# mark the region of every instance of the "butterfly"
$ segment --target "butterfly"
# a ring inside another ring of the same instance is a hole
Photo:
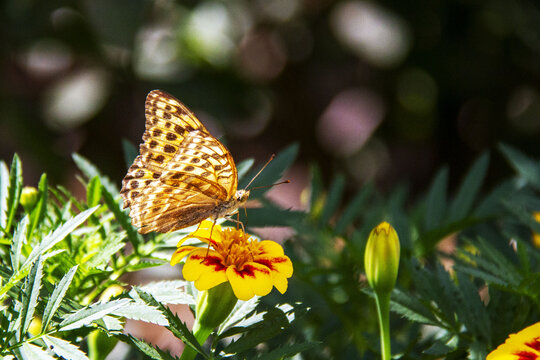
[[[142,235],[154,231],[166,233],[197,224],[209,217],[213,220],[233,214],[246,203],[250,194],[250,190],[237,190],[238,180],[237,170],[232,156],[226,147],[212,135],[188,108],[173,96],[161,90],[153,90],[148,94],[145,105],[146,127],[143,136],[143,142],[139,149],[140,153],[134,161],[123,180],[121,192],[124,208],[130,208],[131,221]]]

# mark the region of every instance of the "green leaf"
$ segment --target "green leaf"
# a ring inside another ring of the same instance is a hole
[[[67,360],[87,360],[89,359],[84,352],[81,351],[79,347],[63,339],[55,337],[48,335],[44,335],[42,339],[50,350],[60,357]]]
[[[101,184],[107,189],[109,193],[114,194],[114,196],[118,195],[119,191],[116,185],[112,182],[111,182],[109,178],[101,174],[98,168],[81,155],[74,153],[72,156],[74,161],[78,167],[87,179],[91,179],[97,176],[100,180]]]
[[[489,156],[486,152],[476,160],[463,181],[458,192],[450,206],[448,222],[452,222],[460,220],[466,217],[470,211],[479,190],[484,180],[489,162]]]
[[[299,148],[298,144],[292,144],[282,151],[275,157],[252,183],[251,182],[250,189],[259,186],[266,186],[274,184],[282,177],[284,173],[294,162],[298,153]],[[253,178],[260,169],[249,171],[249,174],[244,177],[239,188],[245,188],[247,185]]]
[[[16,359],[25,360],[37,360],[35,359],[44,360],[55,360],[55,358],[48,353],[48,352],[37,346],[29,343],[24,342],[18,350],[20,356]]]
[[[11,258],[12,268],[15,273],[20,269],[21,259],[22,261],[21,255],[22,247],[24,242],[27,237],[28,228],[29,224],[29,220],[28,216],[25,216],[22,221],[20,221],[16,229],[11,246],[10,252]]]
[[[424,226],[425,230],[433,230],[441,223],[446,207],[446,194],[448,183],[448,168],[442,168],[437,174],[428,192],[426,200],[426,207],[424,219]]]
[[[206,358],[208,357],[197,340],[194,336],[189,330],[184,322],[183,322],[174,314],[166,307],[160,303],[151,295],[141,290],[140,288],[134,287],[137,294],[144,302],[151,306],[158,308],[161,312],[166,318],[169,323],[167,327],[175,336],[183,341],[185,345],[189,346]]]
[[[143,286],[139,287],[139,289],[151,295],[158,302],[166,304],[180,304],[195,305],[196,303],[195,298],[191,295],[185,292],[184,288],[188,283],[184,280],[175,280],[171,281],[161,281],[149,283]],[[130,295],[134,298],[138,298],[136,290],[131,290]]]
[[[88,217],[98,208],[97,206],[86,210],[80,213],[76,216],[70,219],[63,224],[53,232],[45,237],[39,245],[40,246],[35,247],[27,259],[23,268],[28,264],[33,262],[39,255],[43,254],[50,249],[59,242],[61,241],[68,235],[76,228],[89,218]]]
[[[334,231],[338,234],[342,234],[346,231],[347,227],[353,223],[357,217],[361,214],[364,209],[364,206],[373,190],[373,186],[369,184],[356,194],[342,214],[338,220]]]
[[[263,200],[264,206],[259,208],[252,208],[246,209],[248,216],[246,220],[243,210],[241,213],[241,219],[245,226],[252,227],[288,226],[289,226],[300,221],[304,218],[305,214],[304,212],[281,209],[273,204]]]
[[[59,325],[58,331],[64,331],[76,329],[86,326],[103,317],[128,304],[131,301],[128,299],[122,299],[118,300],[114,300],[106,303],[100,303],[87,307],[81,309],[67,316]]]
[[[536,161],[528,157],[516,149],[508,145],[504,144],[500,144],[499,149],[508,160],[522,178],[523,178],[529,183],[537,190],[540,190],[540,164]]]
[[[330,187],[323,209],[321,216],[319,220],[319,225],[323,226],[327,225],[331,217],[336,213],[339,206],[341,202],[345,186],[345,179],[343,175],[339,173],[334,179]]]
[[[290,358],[304,351],[312,348],[320,344],[318,343],[298,343],[294,344],[286,344],[278,348],[260,356],[256,359],[263,360],[276,360]]]
[[[99,180],[99,177],[95,176],[89,182],[86,189],[87,191],[87,206],[90,207],[98,206],[101,198],[101,184]]]
[[[419,300],[397,289],[393,291],[390,306],[391,306],[391,310],[408,319],[415,322],[437,326],[442,326],[439,322],[427,306],[426,306]]]
[[[125,139],[122,139],[122,146],[124,155],[124,159],[127,170],[131,166],[138,154],[138,152],[137,148],[134,144],[129,141]]]
[[[30,228],[28,232],[28,237],[31,237],[35,230],[38,226],[43,220],[46,214],[48,195],[48,182],[46,174],[42,174],[39,183],[38,187],[39,193],[39,198],[34,208],[31,213],[30,218]]]
[[[109,190],[105,187],[102,192],[104,200],[108,208],[112,211],[122,228],[126,231],[128,238],[130,242],[134,247],[137,252],[138,250],[138,245],[142,242],[142,238],[135,228],[131,223],[131,220],[127,214],[122,209],[119,202],[115,200],[113,196]]]
[[[130,343],[137,347],[139,350],[152,359],[157,360],[173,360],[178,359],[144,341],[136,338],[130,335],[120,334],[116,336],[124,342]]]
[[[48,301],[43,314],[42,323],[42,329],[47,330],[49,324],[52,318],[55,314],[61,303],[70,285],[77,270],[78,264],[69,270],[55,287]]]
[[[458,287],[455,291],[455,298],[462,304],[458,308],[459,321],[463,323],[467,328],[472,333],[478,338],[482,338],[488,341],[491,337],[491,329],[488,314],[478,294],[478,290],[469,280],[466,276],[458,272],[456,273],[458,281],[457,280]]]
[[[163,314],[155,307],[142,303],[131,302],[117,309],[110,314],[113,315],[127,318],[128,319],[142,321],[163,326],[168,326],[169,323]]]
[[[108,264],[116,253],[125,247],[125,242],[122,240],[126,237],[126,233],[122,231],[123,232],[114,232],[108,235],[105,240],[100,246],[98,250],[85,264],[87,267],[92,268],[104,266]]]
[[[27,331],[33,318],[37,303],[43,275],[43,264],[40,256],[34,264],[25,282],[22,303],[22,310],[19,315],[21,319],[20,338],[24,338]]]
[[[9,173],[9,185],[7,202],[6,217],[6,223],[2,224],[4,228],[6,233],[9,233],[14,217],[18,207],[21,194],[23,186],[22,173],[22,166],[19,158],[16,153],[13,158],[13,159]]]
[[[223,349],[224,352],[228,354],[233,354],[240,353],[253,348],[259,344],[265,342],[283,332],[284,329],[290,326],[289,322],[285,314],[280,309],[272,309],[264,315],[264,320],[257,324],[248,332],[243,336],[230,344]]]

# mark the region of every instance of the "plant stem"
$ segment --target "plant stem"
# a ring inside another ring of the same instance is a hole
[[[380,337],[381,349],[381,354],[382,360],[390,360],[391,358],[390,330],[389,314],[390,296],[390,292],[379,293],[375,292],[375,297],[379,322]]]
[[[193,332],[195,337],[200,345],[203,345],[208,337],[212,333],[212,329],[205,328],[200,326],[198,322],[196,321],[193,328]],[[180,360],[190,360],[194,359],[198,352],[194,349],[189,346],[185,346],[184,350],[181,356]]]

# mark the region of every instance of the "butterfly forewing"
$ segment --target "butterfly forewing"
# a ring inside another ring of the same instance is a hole
[[[148,95],[146,103],[146,130],[143,136],[144,143],[140,147],[140,154],[135,160],[124,179],[121,194],[124,200],[124,207],[129,207],[133,225],[140,228],[141,234],[153,231],[167,232],[195,224],[209,217],[214,217],[219,211],[220,205],[230,200],[237,188],[237,172],[231,155],[224,145],[212,136],[194,115],[180,102],[170,95],[155,89]]]

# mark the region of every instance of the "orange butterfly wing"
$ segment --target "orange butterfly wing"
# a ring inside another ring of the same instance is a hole
[[[124,208],[129,207],[133,225],[139,228],[139,232],[144,234],[151,231],[166,232],[172,231],[196,224],[209,217],[216,217],[220,212],[220,206],[231,200],[237,189],[237,171],[232,156],[223,144],[213,137],[187,107],[172,96],[160,90],[154,90],[148,94],[146,102],[146,129],[143,137],[144,143],[140,145],[140,154],[135,160],[123,180],[121,194],[124,201]]]

